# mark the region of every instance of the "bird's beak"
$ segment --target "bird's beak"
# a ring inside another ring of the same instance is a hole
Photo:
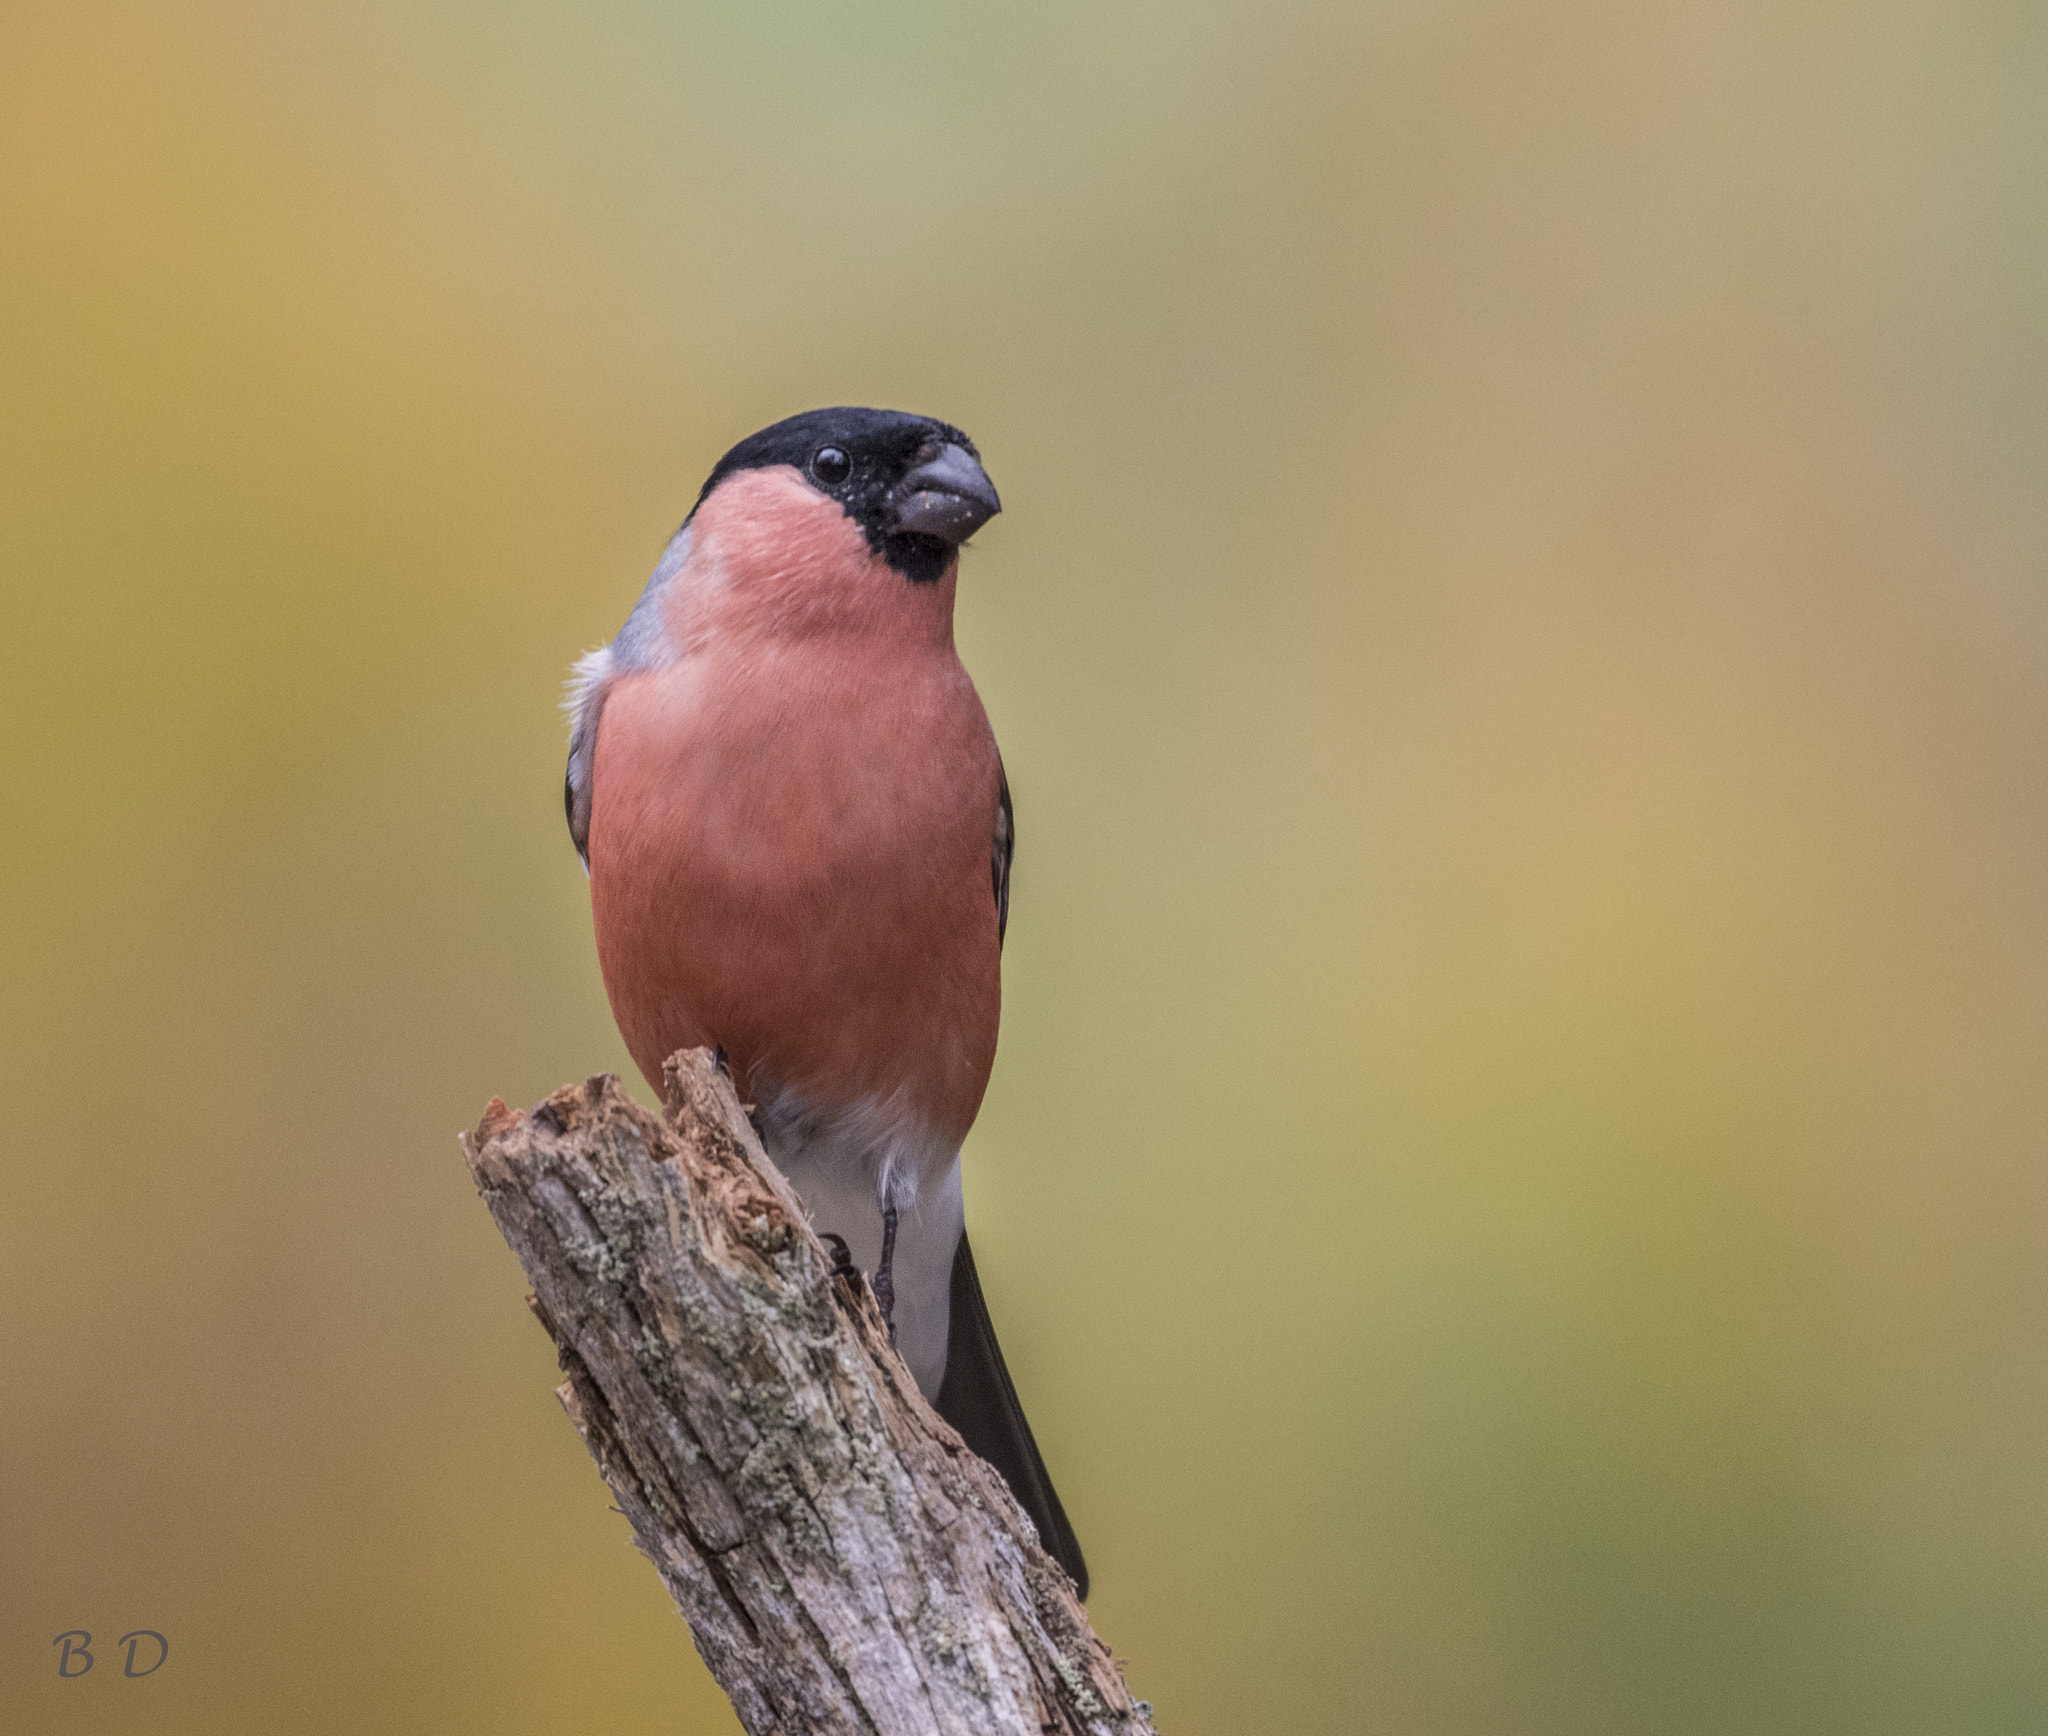
[[[997,492],[979,461],[959,444],[946,444],[935,458],[914,468],[890,492],[887,503],[892,512],[895,530],[934,536],[957,546],[1002,509]]]

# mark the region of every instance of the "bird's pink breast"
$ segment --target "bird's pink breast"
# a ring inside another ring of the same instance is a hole
[[[952,575],[917,588],[870,555],[856,527],[793,476],[768,480],[700,510],[692,561],[704,570],[673,602],[681,654],[665,666],[621,675],[605,698],[596,747],[589,851],[598,953],[615,1014],[636,1063],[652,1081],[677,1047],[722,1044],[740,1079],[758,1093],[792,1089],[823,1113],[883,1104],[956,1144],[973,1120],[993,1062],[1000,1008],[999,941],[989,869],[1000,771],[987,718],[951,642]]]

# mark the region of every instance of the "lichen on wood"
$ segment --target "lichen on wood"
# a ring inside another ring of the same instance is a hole
[[[926,1403],[891,1346],[871,1293],[859,1276],[840,1274],[756,1137],[731,1081],[707,1050],[670,1058],[664,1118],[639,1107],[611,1074],[562,1089],[523,1116],[494,1100],[462,1145],[479,1190],[533,1285],[532,1308],[559,1348],[562,1402],[750,1736],[933,1735],[1139,1736],[1153,1725],[1004,1483]]]

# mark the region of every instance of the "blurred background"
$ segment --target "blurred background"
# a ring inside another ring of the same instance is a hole
[[[958,633],[1007,755],[1020,825],[1001,1058],[967,1163],[974,1238],[1013,1367],[1096,1573],[1095,1618],[1168,1733],[2032,1733],[2048,1718],[2048,11],[1997,0],[1294,4],[793,5],[9,4],[0,16],[0,634],[10,741],[0,957],[1,1726],[25,1732],[726,1732],[737,1728],[553,1398],[554,1360],[454,1144],[493,1092],[519,1103],[625,1059],[604,999],[560,801],[564,669],[615,630],[717,455],[771,419],[834,401],[925,410],[972,431],[1008,507],[967,557]],[[117,1636],[147,1627],[172,1645],[159,1674],[124,1680]],[[59,1682],[55,1635],[92,1631],[96,1670]]]

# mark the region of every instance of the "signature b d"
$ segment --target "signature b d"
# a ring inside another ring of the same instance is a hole
[[[164,1635],[153,1630],[134,1630],[115,1642],[125,1649],[123,1676],[134,1678],[150,1675],[163,1666],[168,1656],[168,1642]],[[58,1674],[67,1679],[84,1675],[93,1668],[96,1660],[91,1650],[92,1636],[88,1630],[71,1630],[58,1636],[52,1643],[59,1647]]]

